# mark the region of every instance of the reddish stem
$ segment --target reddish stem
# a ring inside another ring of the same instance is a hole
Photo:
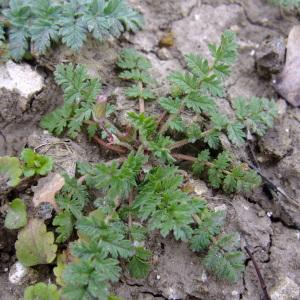
[[[119,146],[115,145],[111,145],[107,143],[98,137],[96,136],[93,137],[94,141],[95,141],[100,145],[107,149],[115,152],[119,154],[123,154],[127,153],[127,150]]]
[[[271,300],[271,299],[268,293],[267,288],[267,287],[261,273],[257,263],[252,253],[247,246],[245,249],[250,258],[251,259],[257,274],[260,284],[264,294],[264,300]]]
[[[157,126],[160,127],[160,126],[166,119],[168,115],[168,112],[164,111],[160,116],[157,122]]]

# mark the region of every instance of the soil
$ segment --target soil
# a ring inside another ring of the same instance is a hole
[[[237,32],[240,58],[235,65],[231,78],[226,82],[227,90],[226,98],[220,100],[220,106],[226,114],[232,113],[230,103],[237,96],[250,97],[254,96],[272,98],[277,102],[280,108],[280,115],[274,127],[260,140],[249,148],[241,150],[231,149],[236,155],[253,163],[253,152],[262,173],[289,196],[272,194],[266,185],[251,195],[229,197],[211,190],[201,181],[193,180],[194,184],[203,188],[211,207],[227,210],[227,229],[240,232],[242,247],[247,246],[251,248],[273,299],[299,299],[300,273],[300,110],[290,106],[276,94],[269,78],[259,76],[256,66],[255,54],[266,39],[286,39],[290,30],[299,20],[296,15],[282,11],[263,0],[139,0],[128,1],[144,14],[146,23],[144,30],[134,35],[125,34],[121,41],[115,41],[100,45],[90,40],[81,52],[75,54],[62,46],[55,49],[45,57],[38,57],[33,66],[44,77],[45,85],[43,90],[31,98],[25,110],[20,108],[20,94],[0,88],[0,155],[18,155],[24,146],[38,147],[39,151],[53,155],[58,165],[72,175],[74,163],[79,160],[98,161],[107,159],[107,152],[88,141],[84,136],[80,136],[74,141],[53,138],[39,128],[38,124],[41,117],[52,110],[63,101],[60,89],[54,83],[52,75],[53,66],[62,62],[82,63],[87,65],[89,71],[92,75],[101,77],[104,91],[108,94],[114,92],[121,115],[126,105],[120,94],[121,85],[116,78],[114,63],[120,49],[130,46],[142,51],[153,63],[153,73],[158,82],[164,82],[163,93],[168,87],[166,76],[170,71],[184,68],[184,55],[193,52],[208,56],[207,44],[218,40],[222,32],[227,28]],[[191,252],[185,244],[177,242],[170,238],[163,240],[157,233],[153,233],[148,243],[154,254],[152,271],[146,280],[134,281],[125,275],[114,288],[115,292],[124,299],[143,300],[147,299],[252,300],[262,299],[262,292],[252,263],[248,258],[243,276],[234,286],[219,281],[205,271],[201,263],[201,257]],[[15,232],[6,231],[3,226],[3,221],[6,199],[1,199],[0,222],[0,300],[21,300],[24,286],[12,285],[8,280],[8,272],[15,261],[14,250]],[[160,39],[170,32],[174,34],[175,40],[173,47],[160,47]],[[48,268],[37,268],[39,277],[50,281]],[[284,291],[277,297],[279,288]]]

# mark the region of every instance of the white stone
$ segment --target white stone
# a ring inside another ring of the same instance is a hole
[[[281,279],[277,285],[272,289],[270,295],[272,300],[282,300],[299,299],[300,290],[298,285],[291,279],[288,277],[286,277]]]
[[[28,274],[29,273],[29,269],[25,266],[19,262],[16,262],[11,268],[9,274],[9,279],[10,283],[17,285],[19,285],[23,284],[24,280]]]
[[[31,66],[25,63],[19,64],[14,63],[13,61],[9,60],[4,64],[0,66],[0,88],[5,88],[11,91],[15,90],[17,92],[22,96],[26,98],[29,98],[36,93],[42,90],[44,83],[43,77],[37,72],[33,70]]]

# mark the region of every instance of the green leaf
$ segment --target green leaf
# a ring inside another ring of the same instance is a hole
[[[105,224],[105,217],[99,209],[90,215],[91,216],[81,218],[76,226],[80,233],[91,240],[96,242],[98,247],[100,247],[104,255],[110,255],[114,258],[121,257],[126,258],[132,256],[133,252],[133,249],[130,241],[124,238],[125,233],[114,223],[110,224]]]
[[[128,264],[128,269],[132,277],[138,279],[142,279],[147,277],[149,273],[151,266],[150,264],[151,252],[147,250],[142,247],[138,247],[135,249],[136,253],[131,259]]]
[[[36,284],[31,286],[30,286],[25,289],[24,298],[24,300],[60,300],[60,293],[57,289],[56,285],[52,284],[47,285],[47,284],[40,282]]]
[[[224,212],[211,212],[207,210],[201,216],[201,222],[195,230],[194,229],[193,235],[190,241],[190,245],[192,250],[196,252],[206,250],[210,245],[213,239],[213,237],[219,234],[224,224],[225,220],[225,216]]]
[[[81,218],[83,208],[89,199],[89,195],[87,189],[85,185],[79,183],[75,178],[71,177],[66,174],[64,174],[65,183],[61,191],[56,197],[56,202],[59,208],[71,213],[77,218]]]
[[[268,128],[272,128],[274,120],[277,116],[278,112],[277,111],[276,105],[274,102],[264,98],[260,98],[252,97],[249,102],[243,98],[238,98],[233,102],[233,106],[235,110],[236,117],[251,132],[261,136],[265,134]]]
[[[180,90],[185,94],[188,94],[192,92],[196,92],[198,91],[200,86],[198,81],[196,77],[190,73],[174,72],[169,77],[169,79],[174,86]]]
[[[209,48],[212,55],[215,59],[215,65],[217,61],[217,63],[232,64],[235,62],[237,55],[237,49],[236,36],[234,32],[227,30],[222,34],[221,41],[220,45],[209,45]]]
[[[228,137],[232,143],[238,146],[240,146],[243,144],[244,144],[246,136],[245,132],[243,131],[244,127],[244,125],[240,123],[236,122],[238,123],[232,123],[228,124],[227,129]]]
[[[192,73],[195,75],[200,78],[202,78],[208,75],[210,70],[209,69],[209,65],[207,59],[204,59],[199,56],[199,55],[194,54],[190,54],[185,57],[188,68],[192,71]]]
[[[5,227],[9,229],[18,229],[26,225],[27,223],[27,217],[26,206],[23,200],[17,198],[11,202],[9,207],[8,212],[5,218]]]
[[[62,37],[62,42],[72,49],[78,51],[83,45],[87,37],[87,31],[84,20],[83,21],[82,16],[83,8],[79,5],[78,0],[71,0],[70,3],[65,3],[63,7],[63,14],[60,20],[61,27],[59,32]]]
[[[214,246],[212,246],[204,260],[204,265],[208,270],[213,272],[218,278],[227,280],[231,283],[235,282],[239,279],[240,273],[245,269],[244,261],[244,257],[243,253],[234,249],[239,240],[238,235],[232,235],[226,235],[221,237]]]
[[[45,53],[48,47],[49,48],[51,44],[51,40],[57,41],[59,37],[59,26],[58,22],[61,18],[60,7],[52,3],[48,0],[40,0],[38,1],[34,1],[32,7],[32,11],[35,16],[35,18],[32,23],[30,29],[30,33],[32,37],[32,41],[34,42],[34,48],[37,52],[41,53]]]
[[[138,52],[134,49],[130,48],[122,50],[122,51],[119,58],[117,62],[117,66],[122,69],[125,70],[147,70],[151,68],[152,66],[150,60],[145,57]]]
[[[184,122],[181,117],[177,117],[173,119],[168,122],[169,128],[173,130],[176,130],[178,132],[184,132],[186,129]]]
[[[55,241],[58,243],[62,243],[69,239],[73,231],[73,224],[72,215],[71,213],[67,211],[62,211],[64,212],[60,212],[58,215],[57,214],[53,220],[52,224],[55,226],[57,226],[56,231],[59,234]]]
[[[208,150],[204,150],[199,153],[197,159],[197,163],[196,161],[193,165],[193,172],[196,174],[200,175],[204,170],[206,166],[206,164],[210,159],[210,151],[207,149]]]
[[[9,32],[9,43],[10,53],[12,57],[16,60],[21,60],[25,53],[28,49],[29,44],[28,42],[30,35],[29,29],[29,25],[31,17],[31,10],[29,6],[25,1],[17,0],[11,0],[9,8],[3,11],[3,15],[8,19],[11,25]]]
[[[36,175],[46,175],[52,170],[53,166],[53,161],[51,157],[43,155],[41,155],[35,152],[31,149],[29,148],[25,148],[21,153],[20,159],[24,162],[24,174],[26,177],[30,177]]]
[[[5,156],[4,157],[0,157],[0,182],[4,181],[4,184],[6,184],[13,187],[17,185],[20,181],[20,178],[23,172],[19,159],[15,157],[11,157]]]
[[[171,114],[175,114],[179,112],[181,105],[181,100],[178,98],[172,99],[174,98],[168,97],[163,97],[159,99],[159,103],[162,107],[164,109],[169,113]]]
[[[191,238],[192,230],[189,224],[193,223],[192,215],[197,212],[202,206],[202,202],[198,200],[195,200],[187,194],[181,191],[179,187],[182,183],[183,179],[177,172],[176,168],[168,167],[159,167],[151,170],[147,176],[133,204],[133,210],[136,212],[137,216],[143,220],[148,220],[150,230],[158,229],[165,238],[172,230],[176,239],[185,241]]]
[[[143,88],[138,85],[134,85],[130,87],[126,90],[126,95],[128,98],[139,99],[143,99],[148,101],[151,100],[155,99],[155,97],[154,93],[147,89]]]
[[[44,129],[45,129],[58,136],[62,134],[63,132],[67,127],[69,119],[73,113],[73,105],[65,104],[63,106],[48,114],[41,119],[40,126]]]
[[[157,157],[160,160],[164,162],[173,162],[176,160],[172,157],[171,152],[171,151],[169,147],[171,145],[175,142],[168,137],[165,137],[161,135],[158,135],[158,136],[154,141],[148,142],[148,147],[151,152],[153,152],[153,155]]]
[[[151,117],[147,117],[144,113],[138,114],[134,112],[129,112],[128,115],[129,120],[132,125],[133,125],[135,129],[137,129],[142,137],[142,138],[147,140],[151,134],[152,135],[156,130],[157,126],[155,119]]]
[[[57,247],[54,243],[54,236],[52,232],[47,232],[46,226],[42,220],[37,219],[33,219],[29,221],[26,227],[21,230],[18,235],[18,238],[15,244],[16,251],[16,255],[19,261],[23,264],[28,267],[33,266],[40,264],[49,264],[55,259]]]
[[[64,273],[63,278],[64,282],[66,282],[66,286],[63,288],[62,293],[63,298],[70,300],[88,300],[90,299],[107,300],[109,295],[109,290],[110,286],[107,280],[103,280],[109,273],[102,270],[97,270],[91,261],[83,260],[79,260],[78,262],[68,265]]]
[[[216,109],[216,105],[213,99],[207,96],[202,96],[197,93],[190,93],[185,99],[185,105],[189,108],[193,110],[195,112],[199,113],[203,112],[210,113],[214,112]]]
[[[64,270],[65,270],[67,263],[67,257],[64,251],[63,253],[57,256],[57,265],[54,269],[53,267],[53,272],[56,278],[56,283],[61,286],[64,286],[65,284],[62,278]]]

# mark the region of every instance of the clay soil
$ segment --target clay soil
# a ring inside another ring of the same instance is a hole
[[[208,56],[207,44],[218,41],[222,32],[226,29],[234,30],[237,34],[239,46],[239,58],[235,66],[231,77],[226,83],[226,97],[219,102],[222,110],[230,116],[232,99],[238,96],[250,97],[254,96],[272,98],[279,104],[280,113],[274,128],[263,138],[253,143],[252,149],[259,163],[262,173],[300,204],[300,110],[290,106],[275,93],[271,80],[259,77],[256,68],[255,55],[261,45],[267,38],[287,38],[290,29],[300,21],[295,14],[281,11],[263,0],[131,0],[130,3],[144,14],[146,22],[144,30],[134,35],[126,34],[121,40],[100,45],[90,41],[80,53],[74,54],[62,46],[53,50],[48,55],[29,62],[45,79],[45,88],[31,99],[25,111],[18,108],[19,94],[0,89],[0,155],[18,155],[24,146],[36,147],[48,143],[51,138],[39,128],[38,124],[41,117],[52,110],[63,101],[61,91],[54,83],[52,73],[54,66],[61,62],[81,63],[87,65],[90,73],[102,79],[104,91],[109,94],[114,91],[117,95],[122,86],[116,79],[114,63],[119,52],[122,48],[130,46],[142,51],[153,63],[153,73],[157,80],[163,83],[162,93],[167,85],[166,76],[170,71],[184,68],[184,55],[193,52]],[[227,223],[226,228],[240,232],[242,247],[249,246],[253,251],[269,291],[280,290],[280,285],[284,285],[286,293],[275,299],[300,299],[294,296],[300,286],[300,210],[283,196],[270,194],[268,189],[263,187],[247,197],[238,195],[230,197],[209,189],[202,181],[194,180],[194,184],[204,191],[210,206],[227,211]],[[201,258],[191,252],[185,244],[176,242],[172,239],[163,239],[155,232],[147,242],[154,254],[154,262],[151,273],[146,280],[135,281],[124,276],[114,288],[116,294],[128,300],[175,299],[223,300],[262,300],[262,292],[252,263],[248,258],[243,276],[236,284],[230,285],[219,281],[211,275],[206,273],[201,263]],[[14,243],[17,234],[3,228],[3,218],[7,199],[2,199],[0,213],[0,300],[22,300],[24,286],[11,285],[8,280],[8,271],[15,261]],[[87,141],[83,135],[74,141],[64,138],[58,140],[68,145],[72,158],[71,164],[83,157],[92,162],[109,159],[106,151]],[[60,163],[70,164],[70,156],[64,147],[52,149],[41,147],[44,152],[55,156]],[[169,32],[173,33],[175,39],[174,46],[167,48],[161,48],[158,41]],[[41,267],[36,269],[38,278],[42,280],[51,280],[51,267]],[[117,105],[120,116],[128,109],[132,108],[133,104],[117,96]],[[248,147],[236,153],[237,156],[251,161]],[[24,189],[24,197],[30,198],[31,191]]]

